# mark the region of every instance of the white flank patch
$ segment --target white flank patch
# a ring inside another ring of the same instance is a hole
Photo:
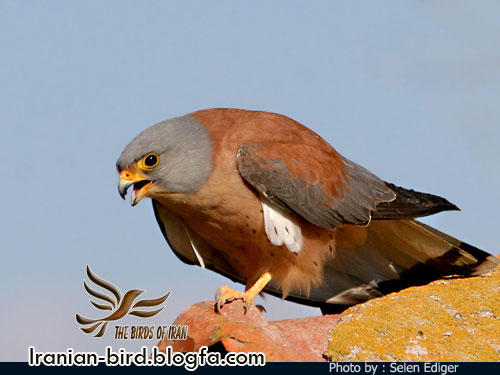
[[[276,246],[282,246],[284,243],[290,251],[297,253],[301,251],[303,244],[303,239],[300,226],[297,220],[292,213],[271,202],[269,199],[262,195],[261,194],[261,199],[263,210],[266,234],[271,243]]]

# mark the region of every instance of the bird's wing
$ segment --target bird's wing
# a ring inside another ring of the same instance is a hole
[[[378,204],[375,211],[372,214],[372,219],[376,220],[380,219],[384,220],[403,219],[422,217],[434,214],[439,212],[451,210],[459,210],[459,208],[444,198],[434,195],[398,187],[393,184],[385,182],[387,186],[396,193],[396,199],[390,202],[383,202]]]
[[[338,228],[336,256],[325,264],[323,281],[318,287],[312,288],[308,295],[297,292],[291,294],[289,299],[321,308],[327,312],[338,312],[352,305],[415,285],[423,285],[447,275],[473,276],[483,273],[497,266],[499,262],[497,258],[477,248],[458,240],[416,220],[386,220],[382,221],[373,221],[366,227],[356,227],[349,225]]]
[[[324,142],[318,143],[318,148],[308,144],[261,143],[253,142],[241,145],[236,156],[237,165],[240,175],[255,189],[273,202],[297,214],[306,220],[322,228],[331,229],[343,224],[366,225],[373,219],[396,219],[420,217],[445,210],[458,209],[445,199],[429,194],[421,193],[397,187],[382,180],[364,168],[342,156]]]

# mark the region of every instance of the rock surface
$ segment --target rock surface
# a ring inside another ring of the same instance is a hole
[[[157,345],[163,352],[168,344],[176,351],[195,351],[206,345],[213,350],[243,352],[257,351],[266,353],[267,361],[486,361],[500,361],[500,268],[489,273],[478,277],[439,280],[425,286],[409,288],[350,308],[341,314],[272,322],[268,322],[257,308],[251,308],[245,316],[241,301],[236,301],[224,306],[220,315],[214,312],[214,302],[202,302],[192,306],[179,316],[173,324],[188,325],[188,340],[175,342],[164,340]]]
[[[478,277],[439,280],[424,286],[409,288],[396,293],[355,306],[343,312],[340,320],[330,333],[330,342],[324,357],[331,361],[500,361],[500,268]]]
[[[267,361],[278,361],[287,362],[324,361],[322,355],[328,344],[328,330],[339,320],[339,315],[333,315],[299,319],[268,322],[257,308],[253,307],[244,315],[243,310],[243,305],[241,301],[236,301],[224,306],[220,315],[214,312],[214,302],[203,302],[193,305],[180,315],[173,324],[178,325],[188,325],[188,339],[183,341],[174,341],[164,340],[157,346],[164,351],[167,345],[171,345],[174,351],[196,351],[203,346],[212,347],[212,350],[242,352],[265,352]]]

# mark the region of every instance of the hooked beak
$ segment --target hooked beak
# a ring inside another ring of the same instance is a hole
[[[119,194],[124,200],[127,193],[128,188],[133,185],[134,188],[131,199],[131,205],[134,206],[145,196],[148,189],[153,183],[153,181],[148,180],[139,172],[135,172],[125,169],[120,172],[120,177],[118,187]]]

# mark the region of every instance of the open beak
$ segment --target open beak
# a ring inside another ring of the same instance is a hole
[[[134,206],[145,196],[147,191],[154,182],[149,180],[139,172],[135,172],[130,170],[125,169],[120,172],[120,177],[118,187],[119,192],[120,196],[124,199],[130,186],[133,186],[133,191],[131,199],[131,205]]]

